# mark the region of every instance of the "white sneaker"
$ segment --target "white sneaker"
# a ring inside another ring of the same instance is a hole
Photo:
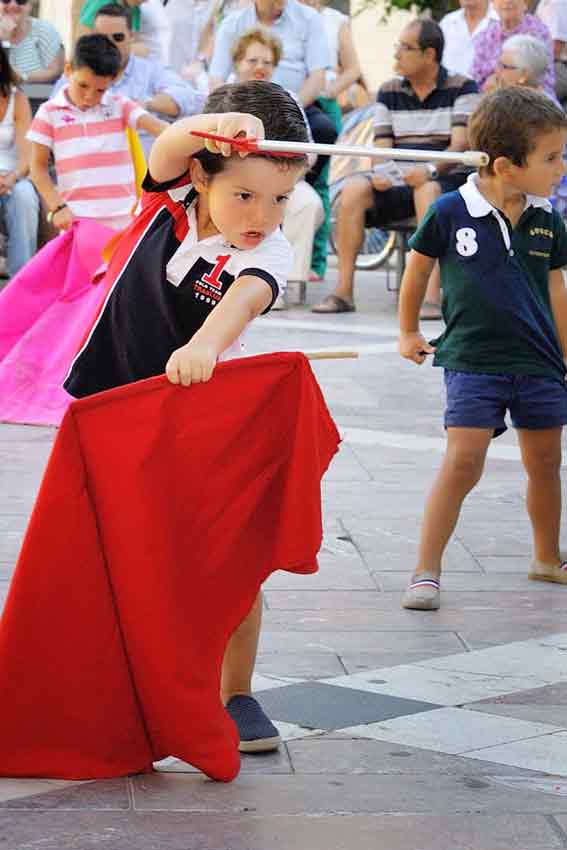
[[[283,310],[287,309],[287,305],[284,294],[279,294],[271,308],[273,310]]]

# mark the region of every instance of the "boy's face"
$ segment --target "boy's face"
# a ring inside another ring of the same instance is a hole
[[[557,129],[543,134],[537,138],[534,150],[529,154],[525,165],[520,167],[511,165],[512,184],[523,192],[544,197],[549,197],[565,172],[564,150],[567,139],[567,131]]]
[[[112,84],[114,78],[108,77],[101,77],[94,74],[92,70],[86,67],[74,68],[69,63],[65,67],[65,74],[69,82],[68,87],[68,95],[72,103],[80,109],[84,110],[92,108],[100,103],[105,92]]]
[[[255,248],[282,223],[287,201],[297,181],[303,175],[303,167],[289,163],[284,165],[262,157],[251,157],[241,158],[236,153],[230,159],[223,172],[205,180],[199,179],[200,164],[194,160],[192,178],[201,198],[206,198],[209,217],[216,228],[225,238],[228,243],[244,250]]]

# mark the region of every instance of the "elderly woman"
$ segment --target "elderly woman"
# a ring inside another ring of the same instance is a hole
[[[504,87],[512,85],[520,85],[543,90],[544,79],[550,64],[550,60],[547,48],[539,39],[528,35],[514,35],[504,42],[497,68],[496,75],[499,86]]]
[[[2,0],[0,20],[0,32],[2,40],[9,44],[9,58],[12,68],[16,71],[19,82],[42,83],[51,82],[59,78],[63,70],[64,62],[64,51],[61,37],[55,28],[47,21],[37,19],[31,15],[31,0]]]
[[[538,90],[545,91],[543,84],[550,61],[546,46],[536,38],[526,35],[516,35],[506,40],[503,45],[497,72],[498,86],[503,87],[518,85],[534,88]],[[551,200],[554,206],[565,219],[567,215],[567,178],[564,174]],[[550,98],[557,102],[555,95]]]
[[[296,185],[287,203],[283,226],[284,234],[294,249],[294,265],[289,280],[303,284],[308,280],[311,264],[314,235],[323,220],[323,209],[321,201],[317,193],[305,180],[301,180]],[[282,46],[280,40],[268,31],[258,27],[243,34],[233,47],[232,56],[236,76],[241,83],[251,80],[271,80],[273,73],[281,58]],[[280,301],[273,306],[281,309],[286,305]],[[309,126],[304,113],[304,119],[310,135]]]
[[[555,77],[553,63],[553,46],[550,32],[540,19],[526,12],[526,0],[493,0],[493,6],[500,19],[491,23],[479,36],[475,46],[475,55],[471,69],[471,75],[483,91],[490,91],[497,87],[498,81],[496,71],[503,43],[513,35],[531,35],[543,42],[548,52],[549,64],[544,80],[544,91],[553,97],[555,90]]]

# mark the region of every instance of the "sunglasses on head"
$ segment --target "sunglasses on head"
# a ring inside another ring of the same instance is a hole
[[[15,0],[16,4],[19,6],[23,6],[27,4],[29,0]],[[9,5],[12,1],[13,0],[2,0],[3,5]]]

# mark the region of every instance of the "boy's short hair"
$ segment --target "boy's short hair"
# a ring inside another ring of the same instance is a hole
[[[95,19],[101,16],[115,17],[125,19],[129,30],[132,30],[132,13],[130,8],[116,3],[108,3],[98,9],[95,15]]]
[[[121,63],[121,54],[117,47],[107,36],[95,33],[82,36],[77,40],[70,66],[75,70],[86,67],[92,71],[95,75],[100,77],[115,78],[120,71]]]
[[[309,142],[307,128],[300,108],[294,97],[281,86],[271,82],[255,80],[243,83],[226,84],[215,89],[208,97],[203,110],[204,113],[215,113],[234,112],[247,113],[255,116],[261,120],[264,126],[266,138],[279,141]],[[203,150],[194,155],[201,163],[205,171],[210,175],[220,173],[226,165],[226,158]],[[293,157],[261,153],[252,156],[267,156],[282,163],[287,163],[304,166],[307,161],[306,155]]]
[[[468,132],[471,148],[487,153],[490,159],[486,169],[487,173],[492,174],[494,161],[499,157],[505,157],[518,167],[526,165],[527,156],[535,149],[539,137],[554,130],[567,129],[567,118],[562,110],[546,95],[530,88],[518,86],[513,86],[496,91],[484,97],[469,120]]]
[[[278,37],[273,35],[270,31],[262,27],[254,27],[243,34],[234,45],[232,49],[232,57],[233,63],[237,63],[243,58],[246,51],[250,44],[258,43],[271,50],[273,55],[274,62],[274,66],[278,65],[281,59],[283,48],[282,42]]]

